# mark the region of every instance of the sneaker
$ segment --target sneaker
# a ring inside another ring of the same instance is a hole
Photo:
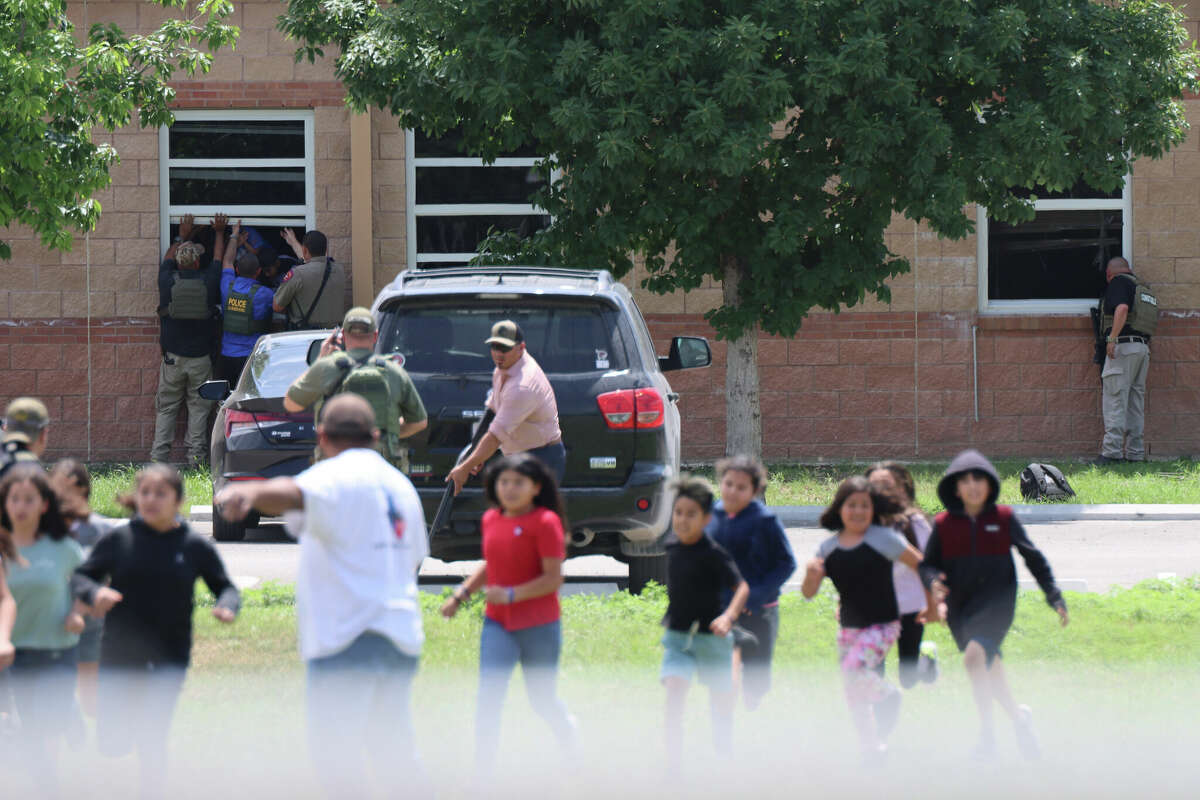
[[[880,740],[886,739],[894,729],[897,723],[901,705],[902,695],[899,690],[892,689],[888,695],[873,705],[876,724],[877,734]]]
[[[921,643],[917,670],[921,680],[926,683],[934,683],[940,675],[940,668],[938,660],[938,648],[936,642],[926,641]]]
[[[1018,749],[1027,760],[1038,760],[1041,756],[1041,750],[1039,742],[1033,727],[1032,711],[1028,705],[1020,705],[1018,709],[1018,715],[1014,724]]]

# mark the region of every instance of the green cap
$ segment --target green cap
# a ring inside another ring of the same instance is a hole
[[[524,341],[523,334],[520,328],[513,320],[503,320],[492,325],[491,336],[485,340],[486,345],[497,344],[511,348]]]
[[[377,325],[374,317],[369,309],[364,307],[354,307],[347,312],[343,320],[342,327],[345,332],[364,334],[370,334],[377,332]]]
[[[21,441],[30,442],[37,437],[40,433],[49,423],[49,416],[47,408],[41,401],[31,397],[18,397],[11,401],[5,411],[4,420],[4,440],[9,441]]]

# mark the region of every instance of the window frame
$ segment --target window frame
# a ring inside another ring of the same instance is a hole
[[[417,219],[422,216],[474,216],[497,215],[525,216],[530,215],[548,216],[546,211],[535,204],[475,203],[433,204],[418,204],[416,200],[416,171],[418,167],[466,167],[470,168],[505,167],[535,167],[548,156],[516,157],[502,157],[486,164],[482,158],[452,156],[432,156],[416,157],[415,152],[416,130],[405,128],[406,168],[406,269],[419,269],[421,264],[454,261],[470,262],[478,253],[417,253]],[[557,168],[552,168],[549,180],[554,181],[560,172]]]
[[[210,120],[217,121],[302,121],[304,125],[304,157],[272,159],[252,158],[171,158],[169,147],[170,126],[164,125],[159,127],[159,209],[161,250],[170,246],[170,228],[173,218],[176,222],[185,214],[192,214],[198,222],[211,222],[214,214],[228,212],[228,207],[221,205],[189,204],[170,204],[170,168],[175,167],[221,168],[258,167],[302,167],[305,171],[305,202],[301,204],[277,205],[255,204],[250,207],[257,213],[237,217],[245,225],[294,226],[302,219],[305,231],[315,228],[315,157],[314,114],[311,109],[183,109],[172,112],[176,121]],[[302,207],[303,215],[293,213]]]
[[[989,221],[986,206],[976,205],[976,216],[978,313],[982,315],[1034,315],[1055,314],[1068,315],[1087,314],[1096,304],[1096,298],[1054,299],[991,300],[988,295],[988,245]],[[1132,174],[1125,177],[1121,196],[1116,198],[1066,199],[1039,199],[1034,201],[1035,211],[1073,210],[1118,210],[1122,212],[1122,256],[1132,263],[1133,243]]]

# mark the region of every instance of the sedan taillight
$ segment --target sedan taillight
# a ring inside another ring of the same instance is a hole
[[[608,427],[615,430],[650,429],[661,427],[665,421],[665,409],[663,397],[657,390],[650,388],[640,388],[614,391],[602,394],[597,397],[597,403]]]
[[[234,410],[229,410],[226,415],[225,428],[225,435],[227,440],[233,432],[256,426],[263,423],[270,424],[275,424],[293,421],[288,417],[279,415],[262,413],[256,413]]]

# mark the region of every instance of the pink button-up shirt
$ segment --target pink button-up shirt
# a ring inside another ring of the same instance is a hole
[[[508,369],[494,369],[492,381],[492,393],[487,405],[497,413],[488,430],[499,439],[502,452],[507,455],[536,449],[561,439],[556,399],[549,381],[535,359],[527,352]]]

